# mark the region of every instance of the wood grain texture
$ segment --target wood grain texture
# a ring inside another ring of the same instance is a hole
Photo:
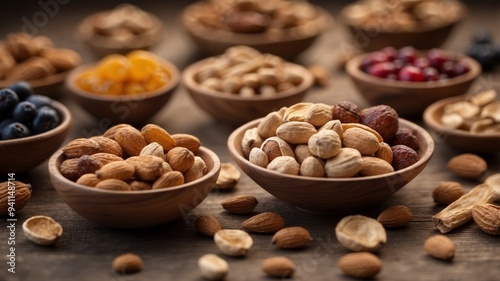
[[[319,216],[301,212],[294,207],[275,198],[244,174],[233,192],[213,192],[184,219],[177,220],[157,227],[138,230],[122,230],[104,227],[83,218],[66,205],[50,183],[46,161],[29,173],[16,175],[18,180],[31,183],[33,187],[32,199],[25,208],[16,213],[16,274],[7,273],[6,255],[9,247],[6,243],[5,217],[1,217],[0,264],[0,280],[12,281],[95,280],[113,281],[156,280],[203,280],[197,266],[197,259],[207,253],[219,254],[229,262],[230,270],[227,281],[252,280],[270,280],[259,270],[263,259],[276,255],[285,255],[297,264],[297,273],[293,280],[330,280],[353,281],[339,270],[336,265],[340,257],[347,252],[336,240],[333,230],[341,216]],[[456,257],[449,263],[429,258],[422,248],[426,238],[439,232],[433,229],[431,217],[444,208],[433,203],[431,193],[439,182],[449,180],[460,181],[468,190],[479,183],[458,178],[445,169],[447,160],[461,152],[446,145],[438,134],[431,134],[436,143],[435,152],[427,167],[412,182],[379,205],[361,213],[375,218],[383,209],[398,204],[404,204],[413,211],[414,219],[407,227],[387,230],[388,242],[377,253],[383,263],[383,269],[375,280],[422,281],[496,281],[500,275],[500,239],[484,233],[472,222],[446,235],[457,245]],[[268,211],[275,211],[284,217],[287,226],[304,226],[314,238],[306,248],[294,251],[281,250],[271,244],[271,235],[252,235],[255,245],[246,259],[223,257],[211,238],[198,234],[194,228],[194,221],[197,216],[207,214],[218,218],[224,228],[240,228],[242,222],[249,217],[229,214],[219,205],[223,200],[238,194],[254,195],[259,202],[253,214]],[[203,145],[216,152],[222,162],[232,162],[225,142],[235,126],[214,121],[208,114],[198,109],[185,90],[178,88],[168,105],[155,116],[151,121],[165,128],[170,133],[190,133],[199,137]],[[179,13],[188,1],[134,1],[130,1],[159,16],[166,24],[169,44],[162,44],[154,51],[172,61],[182,69],[199,59],[196,49],[175,22]],[[66,5],[61,5],[58,15],[50,19],[49,23],[37,32],[53,37],[55,44],[79,50],[87,62],[97,59],[74,39],[74,29],[82,18],[94,11],[112,7],[122,2],[109,0],[104,8],[103,1],[71,1]],[[457,51],[464,51],[473,32],[476,28],[496,25],[499,12],[495,2],[466,1],[470,9],[469,15],[447,42],[445,47]],[[62,238],[52,247],[41,247],[30,242],[22,234],[21,223],[33,215],[49,215],[64,227]],[[345,73],[335,71],[331,85],[325,88],[315,88],[305,99],[311,102],[333,103],[349,99],[362,107],[369,105],[352,85]],[[345,31],[339,27],[330,31],[297,60],[300,64],[318,63],[333,67],[333,56],[349,41],[344,41]],[[68,105],[75,119],[66,142],[73,138],[102,134],[107,122],[95,119],[64,95],[60,100]],[[0,36],[22,29],[21,17],[31,17],[41,9],[37,4],[27,5],[18,11],[10,6],[20,1],[4,1],[6,6],[5,22],[0,28]],[[111,272],[111,263],[115,257],[126,252],[135,252],[144,260],[144,271],[124,277]],[[471,91],[475,91],[479,88],[498,87],[500,76],[497,72],[484,75],[474,84]],[[500,154],[483,154],[489,165],[487,176],[500,171]],[[346,1],[317,1],[335,16]],[[492,29],[496,38],[500,38],[500,29]],[[2,174],[0,180],[5,181],[8,175]],[[0,161],[6,161],[4,156],[0,155]]]

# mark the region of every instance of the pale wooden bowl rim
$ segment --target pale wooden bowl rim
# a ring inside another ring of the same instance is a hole
[[[451,128],[444,125],[438,120],[435,119],[434,116],[436,112],[442,110],[445,105],[455,102],[462,101],[466,100],[467,95],[461,95],[447,98],[439,100],[428,106],[425,110],[423,114],[423,119],[427,126],[436,131],[448,135],[459,138],[476,139],[482,139],[497,138],[500,144],[500,133],[489,133],[475,134],[465,130]]]
[[[435,27],[424,27],[420,26],[416,30],[412,31],[402,31],[395,30],[393,31],[380,29],[379,34],[407,35],[414,34],[430,32],[436,30],[443,29],[458,23],[464,19],[466,15],[466,8],[465,4],[460,1],[453,1],[456,6],[460,8],[460,14],[457,19],[446,24]],[[350,18],[346,14],[347,10],[351,7],[358,4],[358,1],[348,4],[341,9],[339,13],[339,17],[341,21],[344,25],[364,31],[368,31],[368,29],[363,28],[363,26],[358,24],[354,24]]]
[[[318,17],[314,20],[320,23],[318,31],[314,34],[298,38],[289,35],[288,29],[285,29],[283,36],[280,40],[272,40],[260,33],[250,34],[252,33],[237,33],[208,27],[200,25],[193,26],[193,25],[189,23],[190,13],[194,7],[204,5],[203,1],[198,1],[188,6],[183,10],[181,18],[183,26],[190,32],[195,35],[206,40],[216,41],[224,43],[228,43],[246,45],[252,46],[269,44],[281,42],[291,42],[308,38],[315,37],[327,30],[330,26],[334,25],[332,17],[326,10],[316,5],[309,3],[318,13]]]
[[[32,80],[25,80],[26,82],[30,84],[30,85],[36,93],[36,88],[55,84],[64,82],[65,78],[67,77],[71,70],[61,72],[44,78]],[[4,88],[8,87],[13,84],[17,82],[13,80],[0,80],[0,88]]]
[[[198,70],[205,64],[215,57],[210,57],[196,62],[188,66],[182,73],[182,83],[189,89],[196,90],[197,93],[212,97],[215,99],[230,100],[234,101],[263,102],[265,101],[270,102],[299,94],[311,88],[314,82],[314,79],[311,73],[304,67],[298,64],[287,62],[285,63],[299,69],[303,72],[302,78],[303,78],[302,83],[295,87],[278,93],[272,96],[264,96],[258,95],[251,97],[244,97],[238,94],[235,94],[213,90],[202,87],[199,83],[195,81],[194,77]]]
[[[308,176],[284,174],[264,168],[252,163],[238,152],[235,146],[235,141],[237,137],[243,134],[246,130],[257,126],[263,118],[259,118],[242,125],[232,132],[227,141],[228,150],[239,159],[241,160],[252,169],[262,174],[271,174],[275,176],[298,180],[296,181],[328,182],[332,183],[337,182],[358,182],[367,181],[375,179],[384,178],[402,174],[410,170],[427,162],[433,154],[435,145],[433,140],[429,133],[423,128],[414,123],[402,118],[399,118],[399,124],[417,131],[423,136],[423,141],[427,143],[427,150],[422,152],[422,154],[417,162],[410,166],[394,172],[380,175],[346,178],[311,177]]]
[[[373,52],[361,54],[349,60],[346,65],[346,72],[351,76],[368,83],[386,87],[397,88],[404,90],[431,89],[436,89],[449,87],[455,85],[476,79],[481,73],[481,66],[477,61],[465,55],[454,52],[443,50],[446,53],[465,61],[470,67],[470,69],[467,73],[448,79],[434,81],[418,82],[391,80],[373,76],[361,70],[361,64],[366,57],[373,53]],[[386,93],[389,95],[395,93]],[[398,93],[395,95],[399,95],[402,93]],[[420,51],[421,53],[426,51]]]
[[[98,193],[126,196],[131,196],[141,194],[150,194],[161,193],[186,189],[197,185],[209,179],[217,173],[219,172],[221,165],[221,161],[215,152],[203,146],[200,146],[199,151],[211,158],[213,162],[213,168],[202,177],[190,182],[177,186],[152,190],[124,191],[108,190],[104,190],[86,186],[84,185],[78,184],[66,178],[60,173],[59,166],[56,165],[59,158],[63,157],[63,153],[60,149],[53,154],[50,158],[48,164],[49,173],[60,180],[63,184],[78,189],[75,191],[92,191]]]
[[[55,100],[52,100],[52,106],[59,114],[61,119],[61,123],[56,127],[46,132],[22,138],[6,140],[0,140],[0,147],[15,144],[17,145],[22,144],[27,144],[41,141],[49,137],[60,134],[70,127],[72,120],[72,116],[70,112],[67,107],[63,104]]]
[[[114,102],[115,101],[121,102],[134,101],[140,101],[166,94],[176,87],[179,83],[180,79],[180,73],[178,68],[171,62],[156,56],[162,66],[165,66],[169,70],[171,79],[166,85],[152,91],[140,94],[128,95],[123,95],[117,96],[100,94],[86,91],[76,86],[74,82],[81,73],[87,69],[93,67],[98,63],[92,63],[83,65],[71,70],[65,81],[66,87],[72,91],[73,93],[89,100],[94,100]]]

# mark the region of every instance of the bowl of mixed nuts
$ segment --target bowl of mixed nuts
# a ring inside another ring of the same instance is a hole
[[[481,67],[476,60],[464,55],[446,50],[434,49],[420,51],[411,46],[406,46],[399,49],[387,47],[374,52],[362,54],[349,60],[346,66],[346,70],[354,85],[367,101],[372,105],[385,104],[395,108],[400,116],[411,117],[420,117],[427,106],[436,101],[444,98],[465,94],[481,73]]]
[[[235,46],[228,49],[221,55],[208,58],[195,63],[186,68],[182,75],[182,81],[188,92],[197,105],[216,119],[227,123],[239,125],[254,119],[265,116],[268,112],[300,102],[312,86],[314,81],[313,77],[309,70],[299,65],[290,63],[275,55],[261,53],[255,49],[245,46]]]
[[[485,90],[474,94],[458,96],[437,101],[428,107],[425,111],[423,117],[425,123],[430,129],[436,133],[437,141],[442,141],[459,150],[468,152],[479,153],[495,153],[500,151],[500,103],[495,90]]]
[[[222,53],[229,47],[240,45],[246,45],[265,53],[271,53],[289,59],[297,56],[309,48],[319,36],[327,30],[333,23],[331,16],[327,11],[306,1],[290,1],[280,0],[276,1],[254,0],[213,0],[209,1],[199,1],[187,7],[182,13],[182,23],[185,29],[202,52],[208,55],[217,55]]]
[[[351,102],[344,101],[331,105],[319,103],[300,103],[269,113],[266,117],[251,121],[238,128],[230,135],[227,145],[232,158],[244,173],[267,191],[279,199],[307,212],[326,214],[336,214],[354,212],[379,204],[408,183],[424,169],[433,154],[434,144],[432,137],[421,127],[411,122],[398,117],[397,112],[389,106],[381,105],[361,109]]]
[[[78,27],[77,32],[78,37],[99,57],[117,53],[122,54],[126,54],[134,50],[140,49],[147,50],[158,44],[163,38],[164,27],[162,22],[154,15],[143,10],[136,6],[129,4],[121,4],[113,9],[96,13],[85,18]]]
[[[400,48],[406,46],[413,46],[419,49],[427,49],[440,47],[446,40],[457,24],[461,22],[465,16],[466,8],[460,1],[452,0],[440,1],[416,0],[406,0],[398,1],[382,0],[368,1],[364,0],[355,2],[345,6],[340,13],[340,19],[352,35],[354,46],[359,49],[366,51],[374,51],[389,46]]]
[[[81,107],[95,117],[113,124],[126,123],[141,125],[158,112],[170,99],[179,83],[180,75],[176,66],[170,62],[160,58],[151,52],[140,50],[135,50],[126,55],[116,54],[108,55],[96,63],[81,66],[71,71],[66,80],[66,85],[71,98],[77,102]]]
[[[198,138],[189,134],[171,134],[158,125],[148,124],[139,129],[127,124],[119,124],[110,128],[101,135],[88,138],[78,138],[69,142],[51,156],[48,164],[51,182],[59,195],[69,207],[82,216],[101,225],[119,228],[138,228],[154,226],[180,218],[203,201],[215,186],[221,166],[220,160],[214,152],[203,146]]]
[[[62,145],[69,131],[72,122],[72,118],[71,114],[65,105],[46,96],[34,94],[32,89],[29,83],[22,81],[10,85],[6,88],[0,90],[0,153],[2,160],[0,163],[0,173],[22,173],[27,172],[39,165],[43,162]]]
[[[36,36],[34,37],[27,33],[10,33],[3,41],[0,47],[0,88],[4,88],[17,81],[26,81],[30,83],[31,87],[37,94],[52,97],[56,97],[61,94],[60,90],[69,71],[81,64],[81,58],[78,53],[70,49],[56,47],[51,39],[46,36]]]

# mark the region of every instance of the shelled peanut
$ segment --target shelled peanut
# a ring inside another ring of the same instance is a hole
[[[72,69],[81,63],[81,58],[79,54],[72,50],[63,48],[56,48],[50,38],[45,36],[39,36],[33,37],[27,33],[10,33],[0,45],[0,79],[12,81],[26,80],[27,81],[42,79]]]
[[[158,125],[152,124],[145,125],[140,131],[128,124],[120,124],[110,128],[101,136],[96,136],[89,138],[79,138],[69,142],[62,149],[66,159],[60,164],[60,171],[63,176],[79,184],[100,189],[115,190],[145,190],[165,188],[179,185],[196,180],[207,173],[207,167],[203,159],[195,154],[201,145],[199,139],[192,135],[186,134],[170,134]]]
[[[341,178],[357,176],[370,176],[388,173],[411,166],[419,160],[418,151],[419,145],[416,133],[407,128],[399,128],[398,113],[391,107],[382,105],[361,109],[353,103],[344,101],[331,105],[320,103],[299,103],[270,113],[254,128],[248,129],[244,134],[241,145],[244,155],[251,162],[259,166],[286,174],[319,177]]]
[[[162,65],[160,59],[154,54],[150,52],[141,50],[135,50],[126,55],[114,54],[109,55],[100,60],[96,65],[85,70],[75,81],[76,85],[83,90],[97,94],[118,96],[119,95],[135,95],[147,93],[158,89],[168,84],[171,79],[171,74],[169,69],[164,65]]]
[[[239,95],[243,97],[266,96],[272,96],[299,86],[304,81],[303,73],[309,70],[299,66],[285,61],[281,58],[277,56],[269,54],[264,54],[250,47],[244,46],[235,46],[227,49],[224,54],[216,57],[212,57],[206,60],[195,75],[195,80],[201,87],[215,91],[221,94],[232,94]]]

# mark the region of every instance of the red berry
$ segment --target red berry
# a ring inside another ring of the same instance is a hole
[[[428,68],[424,68],[423,71],[425,78],[426,81],[435,81],[440,79],[440,74],[437,69],[436,69],[433,67],[426,67]]]
[[[455,64],[455,66],[454,71],[457,76],[460,75],[467,73],[470,69],[470,67],[467,63],[463,61],[460,61]]]
[[[423,71],[419,68],[414,66],[408,65],[403,67],[400,71],[398,75],[399,80],[404,81],[412,81],[416,82],[421,81],[425,81],[425,77]]]
[[[385,78],[390,74],[395,72],[395,67],[393,63],[389,62],[382,62],[371,66],[368,71],[369,74],[377,77],[384,78]]]
[[[431,49],[427,54],[427,58],[432,66],[438,69],[440,69],[445,62],[448,61],[448,57],[446,53],[443,51],[439,49]]]
[[[395,59],[397,55],[397,50],[395,48],[391,47],[385,47],[380,51],[386,55],[388,60],[391,61]]]
[[[409,46],[408,46],[401,48],[398,52],[398,53],[397,57],[401,59],[406,62],[413,63],[417,58],[418,57],[417,52],[414,47]]]
[[[447,75],[448,77],[452,78],[456,76],[455,69],[455,64],[457,64],[453,61],[447,61],[443,63],[440,69],[440,72]]]
[[[419,57],[421,58],[417,58],[414,62],[413,65],[417,67],[422,69],[426,68],[430,66],[430,63],[428,59],[423,57]]]

